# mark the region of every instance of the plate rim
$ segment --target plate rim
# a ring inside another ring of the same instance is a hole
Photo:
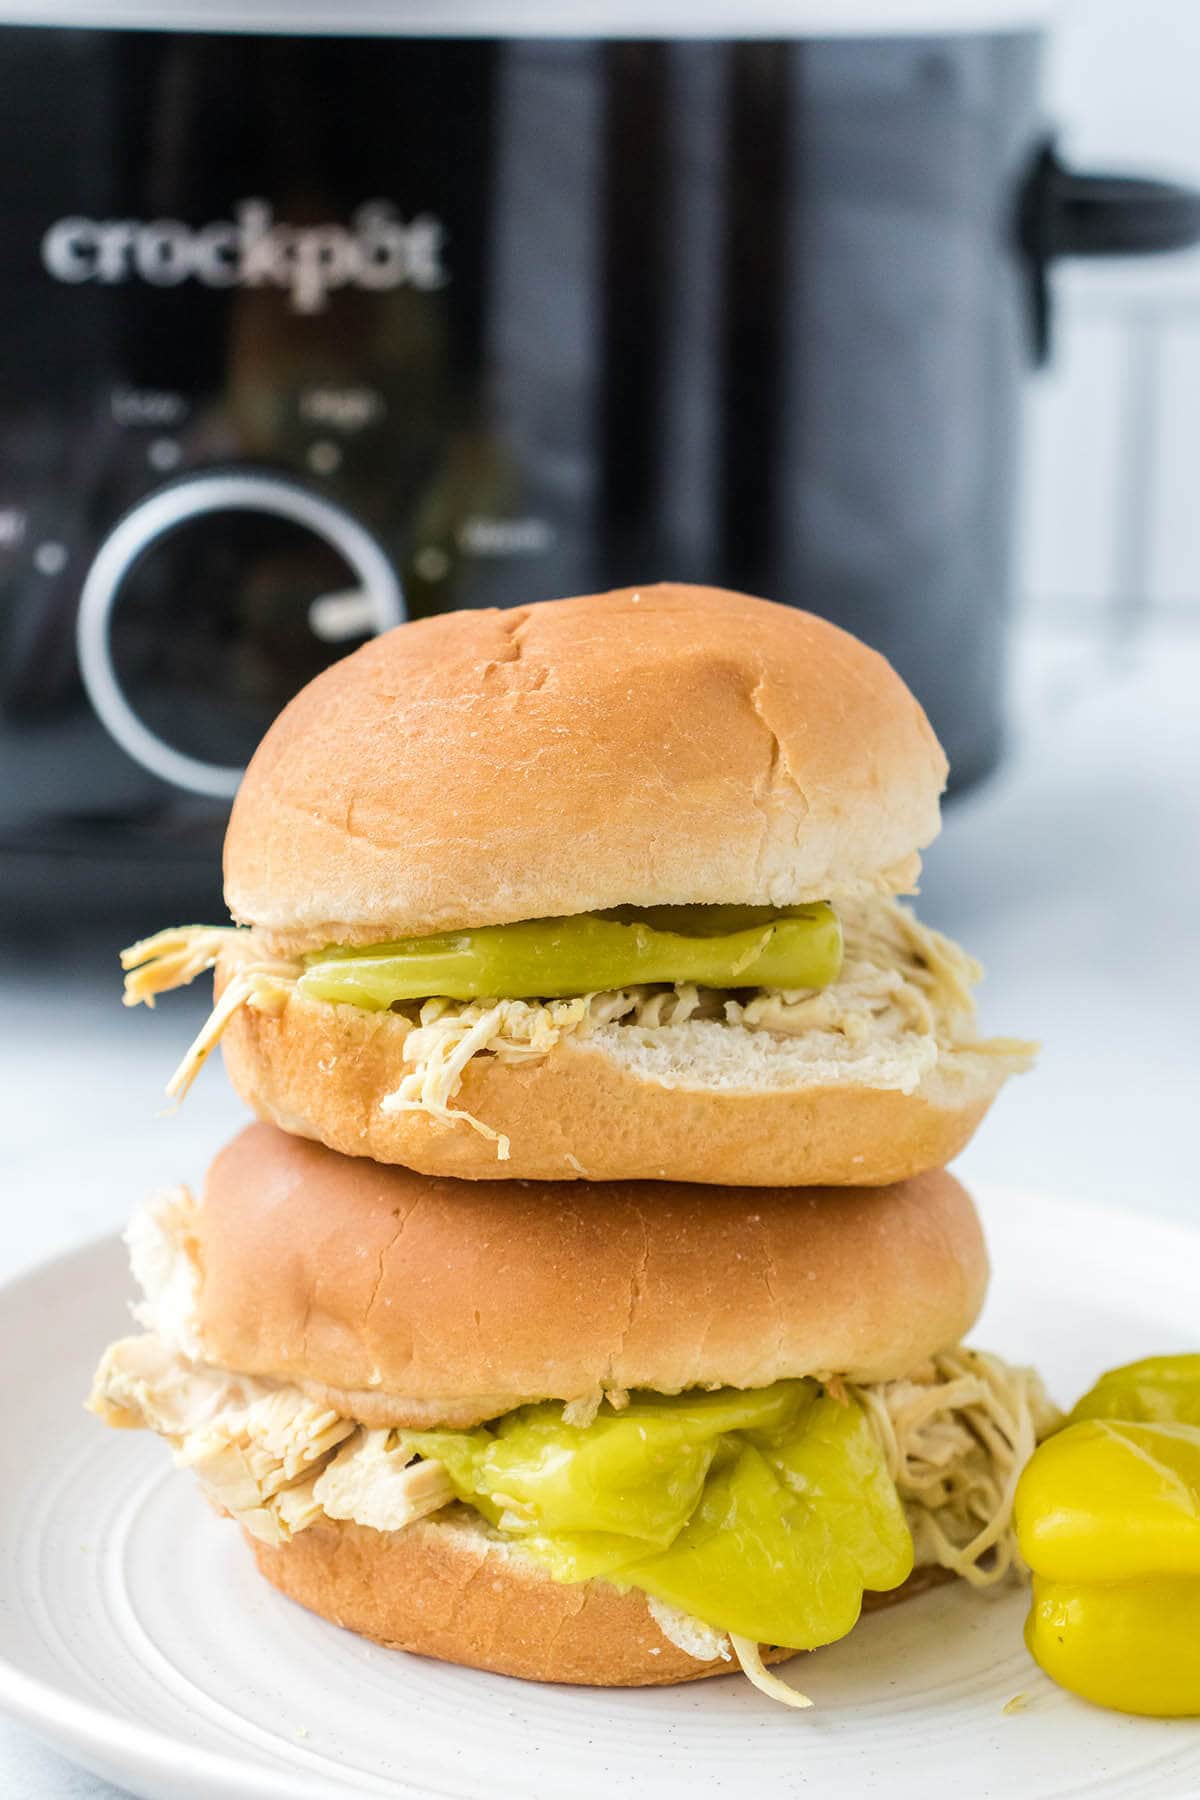
[[[132,1773],[158,1776],[185,1754],[189,1778],[210,1784],[214,1796],[225,1794],[261,1800],[327,1800],[332,1790],[313,1774],[299,1770],[286,1775],[202,1745],[184,1745],[168,1732],[66,1692],[52,1682],[28,1672],[0,1651],[0,1712],[27,1728],[51,1748],[67,1755],[69,1746],[78,1751],[77,1766],[93,1768],[88,1753],[129,1758]],[[0,1310],[26,1288],[69,1275],[69,1264],[87,1264],[122,1245],[122,1232],[104,1232],[23,1269],[0,1284]],[[427,1800],[427,1796],[398,1777],[393,1788],[399,1800]]]
[[[0,1651],[0,1712],[26,1727],[49,1746],[69,1755],[74,1749],[79,1765],[93,1769],[92,1756],[128,1758],[133,1775],[157,1775],[178,1763],[182,1751],[190,1780],[208,1782],[214,1796],[228,1795],[247,1800],[327,1800],[332,1791],[321,1778],[299,1770],[283,1773],[202,1745],[186,1744],[169,1732],[65,1692],[48,1679],[30,1673]],[[979,1183],[967,1189],[981,1210],[1012,1205],[1019,1210],[1054,1213],[1062,1225],[1100,1219],[1138,1230],[1163,1248],[1195,1254],[1200,1248],[1200,1225],[1159,1215],[1145,1215],[1132,1208],[1006,1184]],[[21,1290],[70,1277],[72,1264],[86,1265],[116,1251],[124,1241],[122,1232],[104,1232],[21,1269],[0,1284],[0,1312],[19,1297]],[[428,1791],[395,1776],[388,1787],[398,1800],[429,1800]]]

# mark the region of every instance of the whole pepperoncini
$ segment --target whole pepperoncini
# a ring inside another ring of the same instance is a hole
[[[1031,1653],[1051,1679],[1093,1703],[1131,1713],[1164,1716],[1200,1714],[1200,1355],[1152,1358],[1111,1371],[1078,1403],[1063,1428],[1040,1446],[1025,1468],[1015,1497],[1015,1522],[1020,1551],[1033,1573],[1033,1604],[1024,1633]]]

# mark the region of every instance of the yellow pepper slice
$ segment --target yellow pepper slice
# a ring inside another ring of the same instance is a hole
[[[1143,1359],[1107,1372],[1075,1406],[1066,1423],[1072,1424],[1084,1419],[1103,1418],[1131,1421],[1185,1423],[1200,1426],[1200,1354],[1178,1354]]]
[[[1033,1606],[1026,1625],[1026,1645],[1045,1672],[1062,1686],[1099,1705],[1159,1717],[1200,1714],[1200,1421],[1200,1372],[1200,1355],[1149,1359],[1109,1373],[1080,1401],[1066,1427],[1042,1444],[1025,1468],[1015,1498],[1015,1523],[1020,1551],[1033,1572]]]
[[[1108,1581],[1176,1573],[1200,1576],[1200,1427],[1087,1420],[1063,1430],[1043,1443],[1025,1468],[1016,1498],[1016,1521],[1021,1552],[1033,1570],[1056,1581]]]
[[[621,1588],[636,1587],[715,1627],[760,1642],[808,1649],[846,1634],[858,1618],[864,1589],[890,1590],[906,1580],[913,1566],[913,1542],[879,1443],[858,1401],[839,1402],[810,1380],[786,1380],[760,1390],[637,1396],[620,1412],[606,1405],[588,1426],[568,1426],[555,1403],[523,1408],[474,1433],[400,1432],[397,1437],[410,1451],[442,1459],[456,1493],[545,1567],[554,1580],[571,1584],[601,1575]]]
[[[316,999],[380,1011],[402,1001],[439,997],[463,1001],[485,998],[561,998],[649,983],[693,983],[713,987],[821,988],[833,982],[840,972],[843,952],[840,920],[826,903],[785,908],[679,907],[530,921],[459,931],[360,948],[331,948],[308,955],[299,989]]]
[[[715,1468],[691,1517],[666,1552],[623,1569],[611,1578],[619,1585],[632,1585],[714,1627],[762,1642],[809,1650],[847,1635],[859,1617],[864,1589],[891,1590],[912,1572],[914,1553],[899,1501],[866,1418],[856,1404],[844,1406],[827,1395],[813,1402],[799,1434],[749,1432],[737,1456]]]
[[[1054,1681],[1092,1703],[1128,1713],[1162,1717],[1200,1715],[1200,1579],[1163,1576],[1110,1584],[1057,1583],[1035,1574],[1033,1581],[1033,1605],[1025,1629],[1026,1644],[1036,1661]]]

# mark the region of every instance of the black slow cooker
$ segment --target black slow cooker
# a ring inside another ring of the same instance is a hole
[[[604,4],[173,5],[0,7],[0,430],[0,886],[23,906],[136,895],[148,908],[206,902],[229,798],[257,736],[297,687],[364,636],[406,617],[673,577],[730,585],[824,612],[883,650],[924,700],[962,786],[987,771],[999,755],[1021,382],[1049,347],[1048,272],[1057,256],[1163,250],[1200,236],[1200,199],[1179,189],[1064,170],[1039,105],[1040,20],[1013,4]]]

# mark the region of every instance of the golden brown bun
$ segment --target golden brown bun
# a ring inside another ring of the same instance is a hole
[[[321,674],[279,716],[251,761],[234,806],[225,849],[226,899],[235,918],[264,927],[280,947],[299,949],[634,904],[736,902],[783,904],[846,893],[911,887],[920,849],[935,836],[947,764],[920,706],[883,658],[829,623],[794,609],[711,588],[666,584],[497,611],[451,613],[395,628]]]
[[[246,1536],[262,1574],[278,1589],[313,1612],[392,1648],[524,1679],[585,1685],[630,1686],[671,1684],[730,1672],[735,1662],[695,1660],[662,1634],[639,1591],[621,1592],[599,1579],[576,1585],[557,1584],[525,1558],[497,1544],[468,1523],[425,1520],[400,1532],[382,1533],[353,1524],[321,1521],[278,1548]],[[925,1567],[892,1593],[864,1595],[864,1611],[916,1594],[944,1577],[941,1570]],[[763,1660],[775,1663],[795,1653],[768,1649]]]
[[[367,1425],[472,1424],[532,1400],[584,1398],[606,1388],[645,1388],[669,1393],[696,1386],[757,1387],[785,1377],[837,1372],[865,1382],[900,1377],[968,1332],[982,1304],[988,1268],[979,1223],[966,1191],[942,1170],[887,1189],[804,1190],[690,1187],[672,1183],[550,1184],[451,1181],[349,1158],[260,1124],[246,1129],[215,1159],[198,1213],[194,1257],[199,1272],[196,1323],[206,1359],[230,1369],[294,1382]]]
[[[231,1083],[259,1117],[349,1155],[464,1179],[605,1180],[649,1178],[743,1186],[878,1185],[900,1180],[949,1162],[969,1141],[1009,1069],[1002,1059],[948,1051],[913,1093],[850,1082],[816,1086],[796,1060],[796,1086],[754,1085],[762,1076],[748,1063],[743,1085],[716,1085],[726,1072],[696,1062],[695,1086],[666,1085],[619,1056],[626,1028],[616,1027],[609,1050],[592,1039],[564,1039],[542,1059],[522,1065],[480,1055],[468,1065],[454,1103],[509,1138],[510,1158],[499,1162],[496,1144],[468,1125],[415,1112],[384,1113],[378,1103],[403,1077],[403,1045],[409,1026],[402,1015],[317,1003],[294,989],[278,1015],[242,1007],[227,1025],[221,1046]],[[742,1041],[747,1053],[771,1047],[786,1071],[789,1042],[719,1024],[700,1031]],[[232,965],[218,966],[217,991],[222,992]]]

